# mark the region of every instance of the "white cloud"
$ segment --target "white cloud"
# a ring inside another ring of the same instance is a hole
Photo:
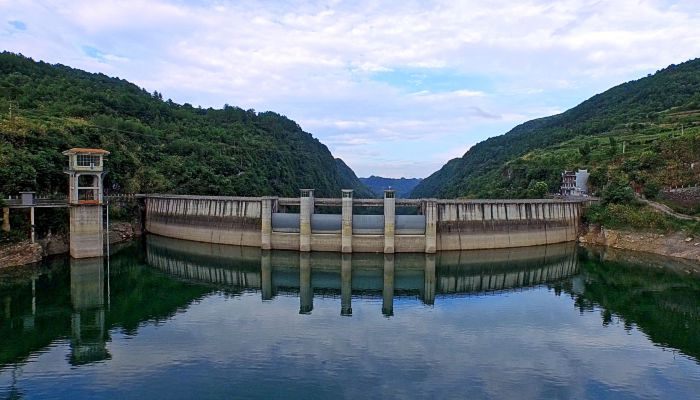
[[[75,0],[50,2],[0,1],[0,15],[6,16],[0,35],[4,48],[44,60],[120,76],[179,101],[208,106],[230,105],[282,112],[313,133],[361,174],[388,174],[398,168],[408,168],[397,176],[424,176],[433,171],[420,164],[421,159],[432,164],[435,156],[499,133],[524,120],[569,107],[609,87],[700,55],[700,5],[691,0],[669,4],[660,0],[620,0],[613,2],[567,0],[554,3],[545,0],[505,1],[358,2],[312,1],[242,3],[234,2],[102,1]],[[421,87],[410,91],[402,82],[374,80],[378,72],[401,79],[401,70],[421,69]],[[430,77],[445,70],[456,76],[476,77],[453,87],[436,84]],[[393,152],[393,159],[375,162],[370,153]],[[10,30],[9,21],[20,21],[28,28],[20,33]],[[84,54],[83,47],[91,46],[104,56],[99,59]]]

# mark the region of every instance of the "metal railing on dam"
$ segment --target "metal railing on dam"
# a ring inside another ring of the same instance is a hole
[[[300,198],[157,195],[138,195],[145,201],[145,228],[149,232],[164,236],[202,242],[247,246],[268,249],[354,253],[409,253],[413,252],[434,253],[438,251],[509,248],[562,243],[576,240],[582,209],[589,200],[551,200],[545,199],[479,200],[395,199],[392,191],[386,191],[384,199],[353,199],[351,190],[344,190],[341,198],[314,198],[313,190],[303,190]],[[382,207],[381,214],[353,214],[354,207]],[[413,213],[405,215],[395,212],[410,209]],[[327,211],[340,208],[340,214]]]
[[[542,284],[554,283],[578,273],[578,261],[574,243],[567,243],[533,247],[480,251],[442,252],[438,254],[355,254],[305,253],[293,251],[270,251],[247,247],[208,244],[148,235],[146,249],[147,261],[150,266],[176,277],[232,290],[251,290],[261,292],[262,300],[268,300],[279,294],[299,294],[301,301],[300,311],[307,312],[313,308],[313,295],[341,296],[344,314],[351,310],[350,299],[351,295],[383,297],[385,312],[392,313],[394,297],[409,296],[421,298],[425,304],[432,304],[439,296],[460,296],[507,290],[518,290]]]

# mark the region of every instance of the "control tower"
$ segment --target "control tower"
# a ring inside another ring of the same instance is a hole
[[[103,193],[104,161],[109,152],[103,149],[73,148],[62,153],[68,157],[68,166],[65,171],[69,176],[69,196],[68,200],[70,208],[70,256],[76,258],[103,257]]]

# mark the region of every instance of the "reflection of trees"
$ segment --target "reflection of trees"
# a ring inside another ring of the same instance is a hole
[[[663,346],[675,348],[700,361],[700,291],[700,279],[681,271],[655,266],[646,266],[639,262],[599,261],[593,257],[585,256],[580,265],[584,282],[583,290],[575,290],[570,284],[564,289],[574,294],[576,305],[581,311],[592,310],[597,306],[603,307],[602,323],[607,326],[616,315],[623,320],[627,330],[635,325],[654,342]]]
[[[106,321],[107,325],[111,327],[120,326],[126,333],[135,334],[139,325],[144,321],[165,321],[186,307],[194,301],[201,298],[210,292],[210,288],[174,279],[158,271],[139,263],[129,263],[115,267],[113,261],[111,280],[111,302]]]
[[[4,271],[0,279],[0,366],[22,362],[32,353],[47,346],[57,339],[71,339],[72,351],[69,360],[75,365],[107,358],[105,345],[109,340],[108,331],[118,326],[133,335],[143,321],[158,321],[167,319],[188,305],[210,292],[209,288],[173,279],[139,262],[141,250],[132,246],[112,257],[110,280],[111,300],[107,308],[106,301],[107,291],[100,284],[106,281],[101,264],[88,266],[80,270],[71,267],[68,259],[58,259],[39,269],[18,274]],[[32,289],[33,276],[35,281],[34,296]]]
[[[39,269],[25,270],[23,274],[16,271],[3,271],[0,281],[0,301],[4,307],[0,317],[0,366],[21,361],[27,357],[31,352],[49,345],[55,339],[70,336],[71,320],[69,271],[62,262],[57,262]],[[34,292],[31,288],[34,281]]]

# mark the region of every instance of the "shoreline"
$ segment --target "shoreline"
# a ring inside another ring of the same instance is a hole
[[[40,239],[33,243],[28,240],[23,241],[2,246],[0,246],[0,269],[30,265],[40,262],[46,258],[51,256],[65,254],[69,253],[68,235],[62,234],[60,235],[53,235]],[[110,245],[126,242],[142,235],[137,225],[127,222],[120,222],[110,225],[109,240]]]
[[[694,272],[700,272],[700,237],[693,237],[677,232],[666,234],[647,232],[640,232],[607,228],[596,225],[584,225],[575,243],[585,248],[599,248],[654,255],[677,260],[687,260],[698,263],[698,269],[693,268]],[[41,239],[34,243],[25,241],[0,247],[0,269],[19,266],[24,266],[40,262],[47,257],[68,253],[68,241],[66,235],[58,235]],[[132,224],[124,222],[114,224],[110,231],[109,244],[116,244],[126,242],[142,235]]]
[[[700,263],[700,237],[694,237],[678,232],[673,232],[668,234],[611,229],[595,225],[589,225],[582,228],[577,242],[584,247],[597,246],[657,255],[677,259],[689,260]]]

